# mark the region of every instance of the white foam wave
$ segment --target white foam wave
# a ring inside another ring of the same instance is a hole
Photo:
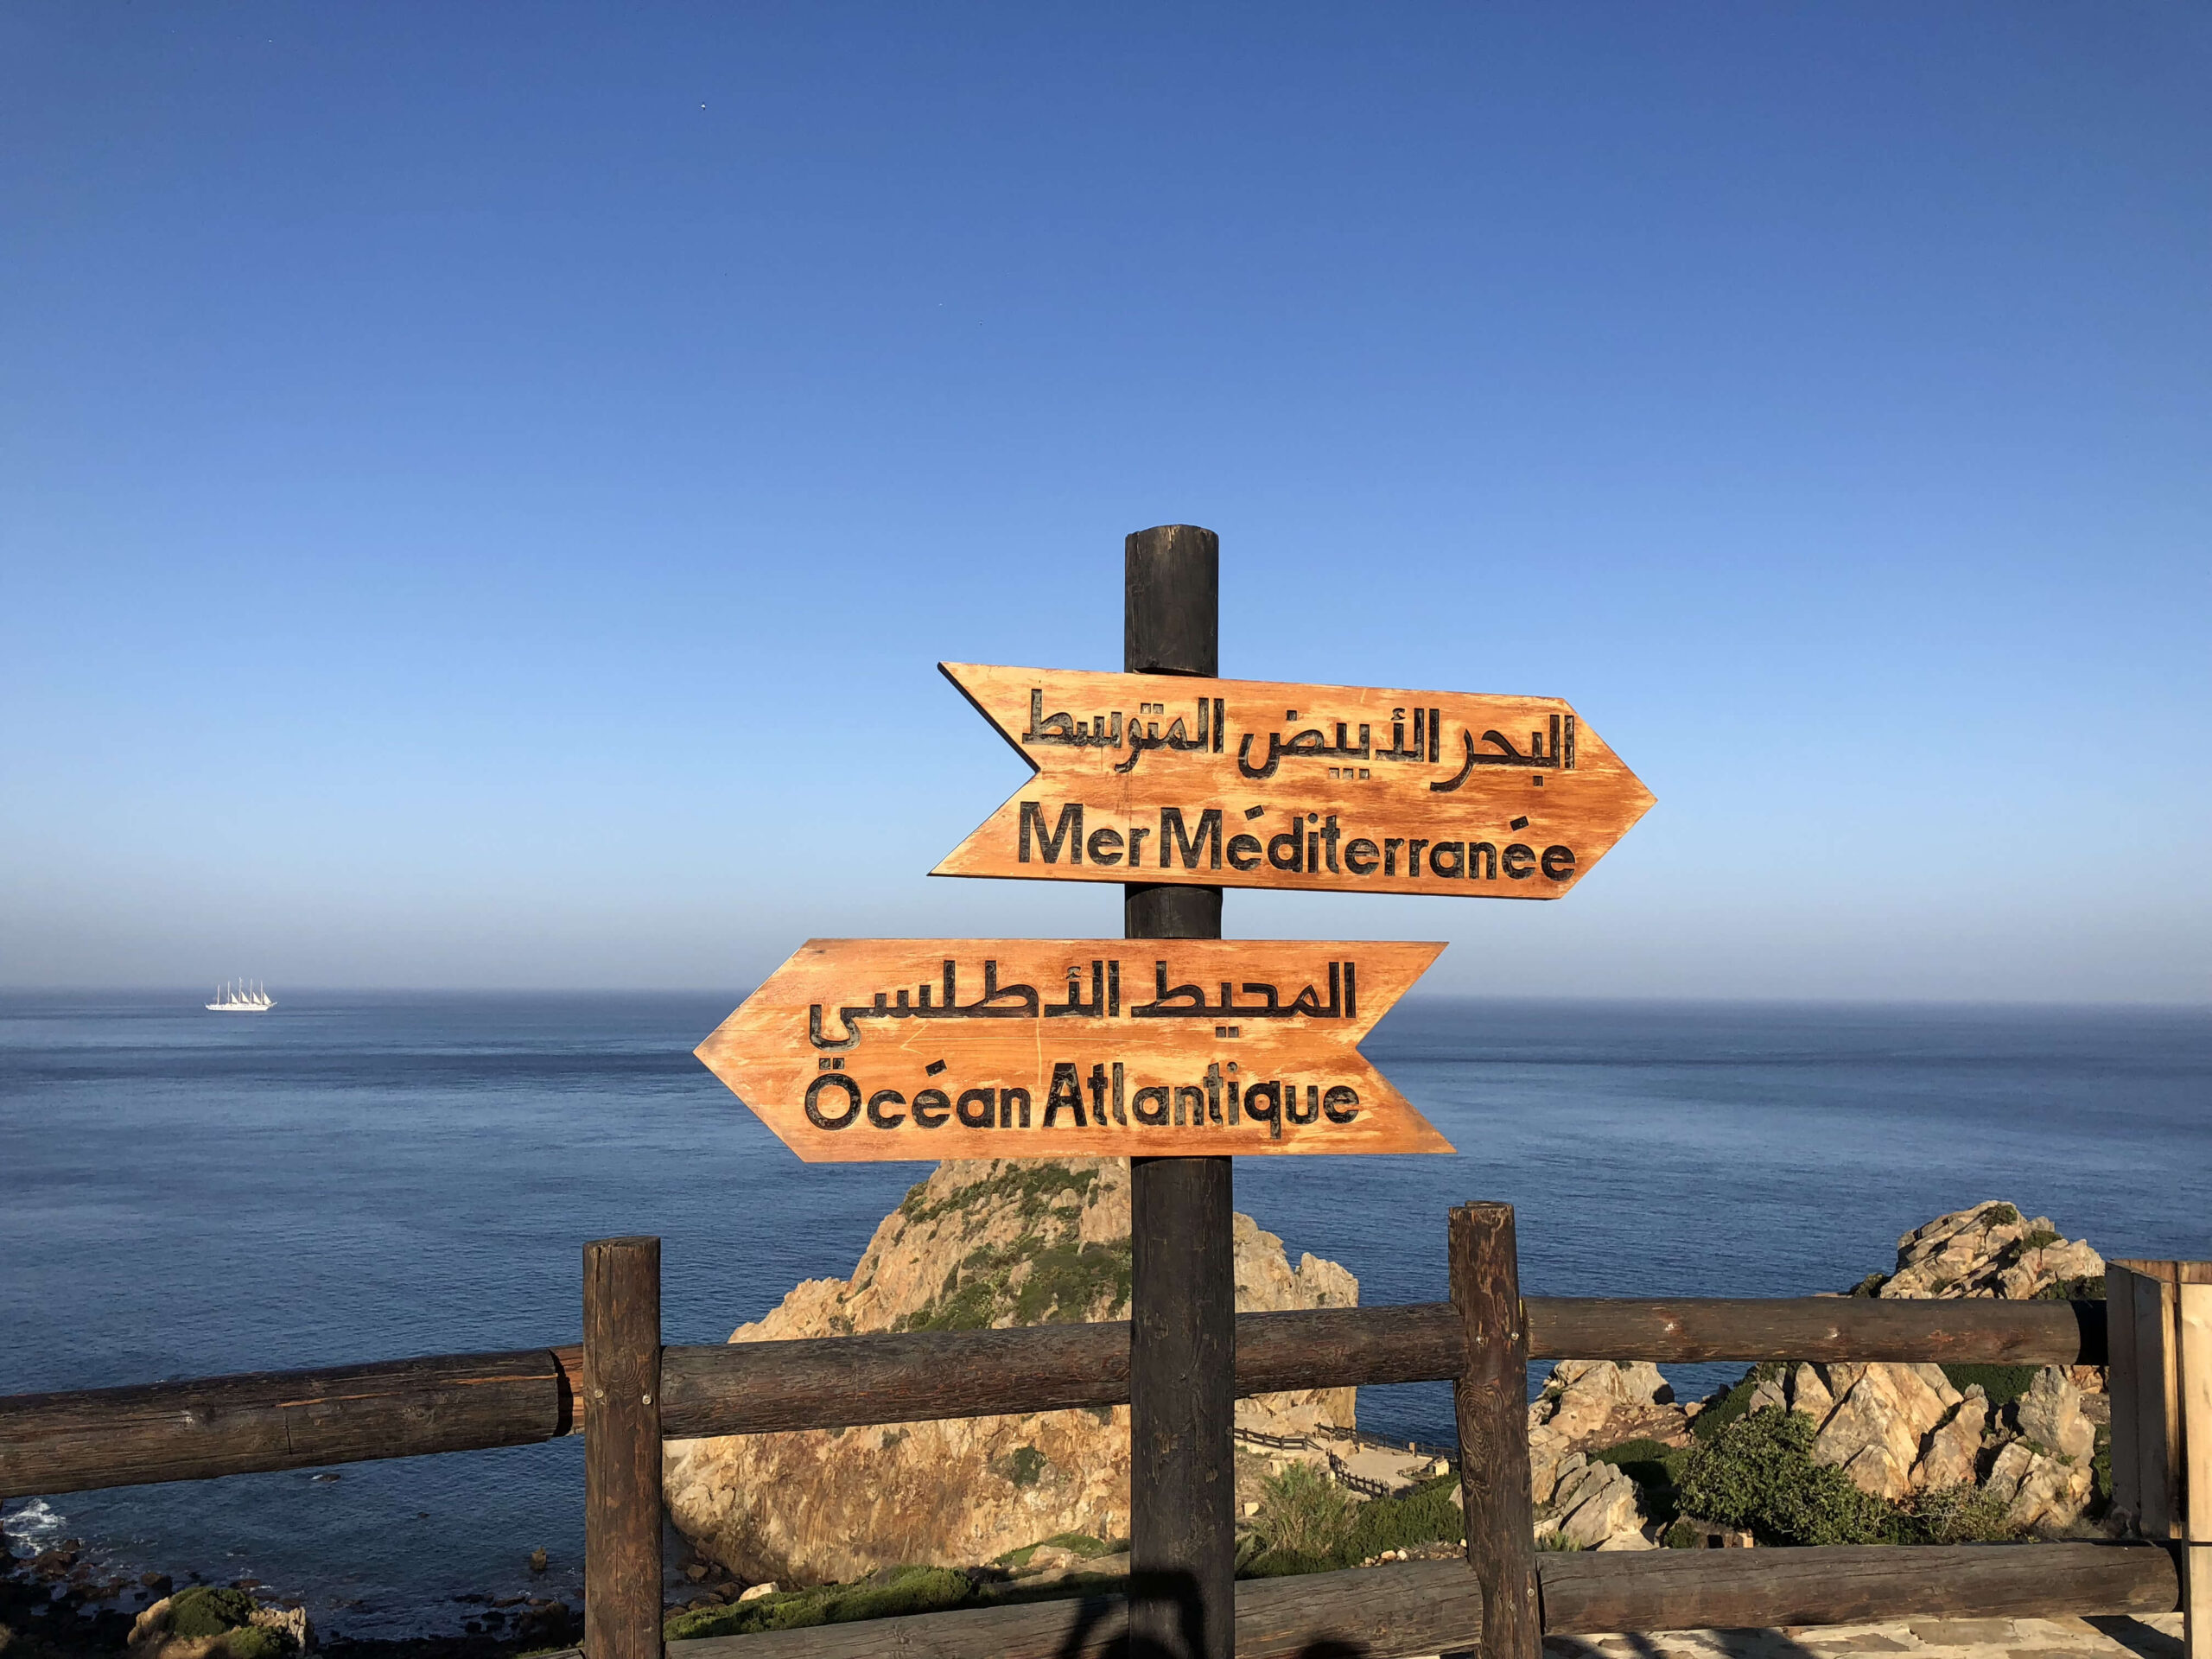
[[[58,1536],[66,1524],[66,1516],[53,1510],[43,1499],[33,1498],[20,1510],[0,1516],[0,1536],[26,1543],[35,1544]]]

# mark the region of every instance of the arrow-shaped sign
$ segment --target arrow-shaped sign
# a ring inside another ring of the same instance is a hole
[[[943,664],[939,666],[1038,774],[938,864],[933,874],[1410,893],[1463,897],[1556,898],[1571,887],[1654,803],[1651,793],[1563,700]]]
[[[696,1053],[792,1150],[809,1162],[1034,1157],[1451,1152],[1452,1147],[1357,1052],[1357,1044],[1444,949],[1438,944],[1154,940],[809,940],[701,1046]]]

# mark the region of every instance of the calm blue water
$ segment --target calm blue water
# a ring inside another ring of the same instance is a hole
[[[736,996],[375,997],[291,994],[268,1016],[216,1018],[180,994],[0,997],[0,1392],[131,1383],[193,1375],[554,1344],[576,1336],[582,1242],[623,1232],[663,1236],[667,1340],[719,1341],[804,1277],[848,1274],[875,1224],[927,1166],[801,1166],[689,1056]],[[1238,1166],[1238,1204],[1287,1243],[1346,1263],[1370,1303],[1442,1298],[1446,1208],[1471,1197],[1517,1205],[1525,1287],[1545,1294],[1789,1294],[1840,1287],[1891,1262],[1897,1234],[1947,1209],[2002,1197],[2115,1255],[2212,1257],[2212,1012],[1427,1002],[1394,1014],[1367,1050],[1462,1150],[1453,1159],[1251,1160]],[[324,1626],[364,1632],[454,1624],[454,1595],[580,1587],[582,1447],[557,1445],[343,1468],[336,1482],[284,1474],[7,1503],[11,1539],[83,1535],[118,1566],[257,1578],[307,1600]],[[1448,1395],[1432,1386],[1363,1393],[1362,1421],[1387,1432],[1449,1440]],[[550,1581],[529,1579],[524,1557],[542,1544],[555,1558]]]

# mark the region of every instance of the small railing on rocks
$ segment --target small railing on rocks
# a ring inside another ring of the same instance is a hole
[[[1481,1648],[1497,1659],[1534,1659],[1541,1634],[1828,1624],[1876,1618],[2166,1612],[2189,1601],[2192,1657],[2212,1630],[2212,1564],[2186,1573],[2183,1560],[2212,1550],[2212,1263],[2114,1262],[2105,1301],[1521,1298],[1510,1209],[1470,1205],[1452,1214],[1450,1302],[1239,1316],[1235,1358],[1238,1394],[1451,1380],[1460,1445],[1434,1450],[1461,1474],[1468,1560],[1421,1561],[1238,1586],[1236,1653],[1290,1656],[1332,1642],[1375,1658]],[[1129,1395],[1127,1323],[691,1346],[660,1343],[658,1241],[626,1238],[586,1246],[583,1344],[0,1399],[0,1495],[16,1497],[511,1446],[583,1433],[590,1659],[655,1659],[661,1650],[661,1446],[663,1440],[1125,1404]],[[1525,1411],[1529,1360],[1935,1362],[2108,1366],[2114,1497],[2145,1542],[1543,1554],[1533,1549]],[[1096,1597],[680,1643],[687,1659],[836,1659],[887,1654],[1072,1656],[1126,1649],[1120,1601]]]
[[[1389,1484],[1360,1475],[1345,1463],[1325,1440],[1307,1436],[1287,1436],[1239,1427],[1232,1431],[1236,1441],[1280,1450],[1320,1452],[1331,1477],[1344,1487],[1368,1498],[1389,1497],[1394,1490]],[[1332,1427],[1328,1439],[1342,1439],[1393,1451],[1398,1450],[1398,1443],[1354,1430]]]

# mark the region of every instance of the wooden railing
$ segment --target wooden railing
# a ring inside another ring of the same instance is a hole
[[[2108,1357],[2105,1303],[2092,1301],[1515,1298],[1488,1311],[1455,1239],[1452,1302],[1239,1316],[1235,1378],[1238,1394],[1449,1379],[1458,1389],[1471,1563],[1421,1562],[1238,1586],[1236,1653],[1291,1655],[1331,1641],[1375,1656],[1475,1648],[1484,1638],[1482,1578],[1496,1605],[1522,1585],[1535,1627],[1550,1632],[1834,1623],[1879,1617],[2165,1612],[2182,1603],[2182,1573],[2174,1554],[2157,1544],[1537,1554],[1524,1518],[1512,1536],[1510,1494],[1478,1487],[1515,1463],[1529,1359],[1907,1361],[2114,1366],[2114,1443],[2137,1492],[2148,1445],[2169,1463],[2175,1534],[2190,1492],[2181,1420],[2139,1421],[2165,1401],[2177,1414],[2190,1390],[2171,1382],[2182,1337],[2175,1292],[2190,1269],[2127,1274],[2126,1355]],[[598,1365],[577,1345],[0,1398],[0,1495],[23,1496],[525,1444],[581,1432],[605,1437],[587,1471],[587,1631],[592,1659],[634,1659],[660,1645],[659,1440],[1104,1406],[1128,1401],[1129,1327],[1124,1323],[700,1346],[660,1345],[657,1241],[624,1239],[588,1247],[585,1325]],[[782,1656],[1091,1654],[1126,1639],[1118,1599],[1090,1598],[684,1643],[687,1659]],[[1521,1443],[1519,1513],[1526,1517],[1525,1440]],[[1488,1376],[1486,1404],[1470,1401],[1477,1375]],[[2152,1339],[2164,1306],[2165,1346]]]
[[[435,1356],[350,1367],[246,1374],[141,1386],[0,1397],[0,1495],[26,1496],[524,1445],[582,1431],[582,1346],[573,1344],[488,1354]],[[935,1334],[885,1335],[663,1348],[662,1430],[670,1439],[948,1419],[1128,1402],[1128,1325],[1116,1322]],[[1627,1300],[1535,1298],[1526,1300],[1531,1359],[1608,1358],[1659,1361],[1867,1360],[2101,1365],[2107,1363],[2103,1302],[1882,1301],[1859,1299]],[[1449,1302],[1238,1316],[1236,1369],[1238,1394],[1455,1379],[1465,1367],[1465,1334]]]

